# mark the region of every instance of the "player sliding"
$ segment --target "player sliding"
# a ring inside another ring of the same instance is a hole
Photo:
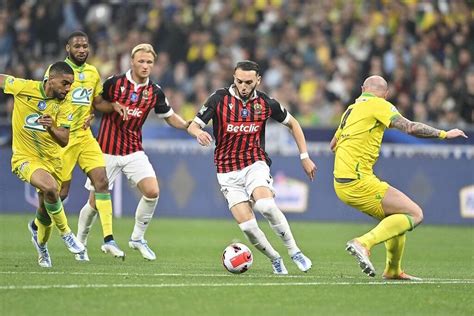
[[[356,258],[364,273],[373,277],[376,273],[375,269],[369,258],[371,248],[380,243],[385,242],[386,252],[386,265],[383,275],[384,279],[417,280],[422,279],[406,274],[402,269],[401,264],[406,238],[406,232],[413,229],[423,221],[423,213],[420,207],[404,194],[387,183],[379,180],[373,173],[373,167],[378,157],[385,128],[395,128],[411,135],[422,138],[433,138],[450,139],[458,137],[467,137],[464,132],[458,129],[447,131],[439,130],[425,124],[410,121],[403,117],[391,103],[385,100],[388,94],[387,82],[381,76],[371,76],[364,81],[361,96],[345,112],[342,117],[341,122],[330,144],[331,150],[335,153],[334,176],[334,186],[337,196],[345,203],[381,221],[376,227],[367,233],[348,242],[345,249]]]
[[[232,213],[240,228],[251,243],[266,256],[271,259],[274,274],[289,274],[280,255],[271,245],[258,225],[253,211],[258,211],[268,220],[272,229],[282,240],[291,258],[300,270],[306,272],[311,268],[313,262],[301,252],[294,239],[287,220],[274,201],[275,190],[272,185],[273,180],[270,174],[270,159],[265,151],[265,129],[266,121],[271,118],[287,126],[290,130],[299,148],[302,167],[311,180],[315,178],[316,166],[308,156],[304,134],[298,122],[275,100],[256,89],[261,80],[259,65],[252,61],[240,61],[234,69],[234,83],[231,87],[218,90],[209,97],[188,129],[189,134],[195,137],[200,145],[207,146],[211,144],[212,138],[207,132],[202,130],[212,118],[216,144],[214,159],[217,169],[217,178]]]

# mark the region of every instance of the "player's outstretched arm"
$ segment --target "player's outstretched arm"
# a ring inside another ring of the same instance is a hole
[[[92,104],[94,108],[101,112],[105,113],[109,113],[114,111],[118,113],[122,117],[123,121],[128,120],[128,115],[126,107],[125,107],[120,104],[116,102],[112,102],[106,101],[100,94],[93,99],[93,103]]]
[[[460,137],[468,138],[463,131],[458,129],[453,129],[448,131],[440,130],[423,123],[417,122],[413,122],[407,119],[402,116],[396,116],[392,121],[389,128],[395,128],[403,132],[416,137],[423,138],[435,138],[450,139]]]
[[[290,116],[288,123],[286,124],[294,138],[300,153],[300,157],[303,169],[312,182],[314,179],[317,168],[314,162],[310,158],[307,151],[307,147],[305,137],[302,129],[299,123],[294,117]]]
[[[165,120],[167,123],[169,125],[175,128],[185,130],[189,127],[189,123],[184,120],[181,116],[175,113],[174,113],[170,116],[165,118]]]
[[[334,154],[336,147],[337,143],[337,139],[336,136],[333,136],[333,137],[330,143],[330,149]]]
[[[203,130],[199,124],[193,121],[192,121],[189,126],[187,130],[187,131],[191,136],[195,137],[200,145],[205,146],[209,146],[212,142],[213,140],[210,134]]]

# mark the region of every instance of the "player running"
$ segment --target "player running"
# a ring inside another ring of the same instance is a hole
[[[74,235],[68,225],[67,218],[59,194],[61,182],[60,174],[62,166],[60,154],[60,148],[68,145],[69,139],[69,128],[73,119],[70,103],[65,99],[74,81],[74,73],[71,67],[66,63],[61,61],[53,64],[50,68],[50,77],[43,82],[16,78],[6,75],[0,75],[0,86],[5,93],[14,95],[13,123],[12,170],[21,180],[29,183],[37,189],[39,198],[39,205],[34,222],[38,230],[32,231],[32,241],[38,253],[38,265],[47,268],[52,267],[52,261],[47,247],[47,243],[51,235],[53,223],[57,227],[66,246],[70,252],[77,254],[84,250],[84,246]],[[32,226],[28,225],[29,230]]]
[[[388,94],[387,82],[381,76],[371,76],[364,81],[361,96],[345,112],[342,117],[341,122],[330,144],[331,150],[335,152],[334,177],[334,186],[337,196],[345,203],[381,221],[376,227],[364,235],[347,242],[346,249],[351,255],[355,256],[363,272],[372,277],[377,273],[369,258],[371,248],[380,243],[385,242],[386,252],[386,265],[383,275],[384,279],[417,280],[421,279],[407,274],[400,268],[406,239],[406,232],[413,229],[422,222],[423,216],[422,209],[407,196],[387,183],[379,180],[373,173],[373,166],[377,160],[385,128],[395,128],[416,137],[450,139],[458,137],[467,137],[462,130],[456,129],[448,131],[439,130],[422,123],[412,122],[403,117],[391,103],[385,100]]]

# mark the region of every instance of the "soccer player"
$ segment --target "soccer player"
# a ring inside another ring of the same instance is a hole
[[[330,144],[331,150],[335,153],[334,176],[334,185],[335,191],[340,200],[368,215],[380,220],[379,224],[369,232],[348,242],[345,249],[355,257],[363,272],[372,277],[377,273],[369,258],[371,248],[380,243],[385,242],[386,252],[386,265],[383,275],[384,279],[421,280],[404,272],[401,267],[401,263],[406,239],[406,232],[412,230],[423,221],[423,210],[407,196],[387,183],[379,180],[373,173],[373,167],[378,157],[385,128],[395,128],[413,136],[424,138],[431,138],[450,139],[458,137],[467,137],[460,129],[454,129],[447,131],[437,129],[422,123],[410,121],[403,117],[391,103],[385,100],[388,94],[387,82],[381,76],[371,76],[364,81],[361,96],[344,112],[339,126]]]
[[[94,107],[109,108],[109,112],[113,107],[101,97],[102,88],[101,80],[96,67],[86,63],[89,53],[89,44],[88,37],[83,31],[75,31],[69,35],[65,48],[68,56],[65,61],[74,71],[75,80],[71,87],[71,91],[68,98],[72,105],[73,119],[71,123],[69,144],[63,150],[61,156],[63,160],[62,179],[63,180],[60,192],[60,197],[64,201],[68,194],[74,168],[77,163],[91,181],[95,189],[96,204],[102,226],[104,243],[101,247],[102,251],[118,258],[124,259],[125,254],[118,246],[113,237],[112,220],[113,212],[111,198],[108,188],[108,183],[103,154],[89,127],[83,128],[84,123]],[[86,251],[75,255],[76,260],[83,261],[90,261]],[[87,235],[81,232],[77,237],[83,244],[87,246]],[[114,104],[116,111],[121,112],[121,106]],[[36,229],[34,222],[31,222],[32,230]],[[85,219],[79,218],[79,222]]]
[[[213,124],[213,132],[216,144],[214,155],[214,161],[217,168],[217,178],[232,214],[244,234],[255,247],[271,260],[274,274],[289,274],[280,255],[271,245],[258,225],[253,211],[258,211],[267,219],[272,229],[282,240],[291,258],[300,270],[306,272],[311,268],[313,262],[301,252],[295,241],[286,218],[274,201],[275,190],[272,185],[273,181],[270,172],[271,161],[265,150],[265,128],[267,120],[271,118],[287,126],[290,130],[299,149],[302,167],[311,180],[315,178],[316,166],[309,157],[303,132],[298,122],[279,102],[256,89],[261,80],[259,64],[246,60],[237,63],[234,72],[234,84],[227,88],[217,90],[207,100],[188,128],[188,133],[195,137],[200,145],[209,146],[213,140],[210,134],[202,130],[212,118]]]
[[[121,171],[126,176],[131,184],[137,186],[142,195],[137,207],[135,215],[135,225],[129,241],[130,248],[138,250],[146,260],[156,260],[156,255],[149,247],[144,237],[147,228],[153,216],[159,197],[159,186],[155,172],[142,148],[142,127],[149,113],[152,109],[159,117],[164,118],[169,125],[185,131],[188,125],[169,105],[166,97],[160,86],[149,79],[150,74],[157,56],[151,44],[139,44],[131,50],[131,69],[124,74],[111,77],[104,82],[102,97],[109,102],[118,102],[127,108],[128,120],[124,122],[117,112],[107,113],[102,117],[98,138],[99,143],[105,157],[109,189],[112,189],[114,181]],[[89,199],[81,211],[78,229],[78,236],[87,236],[96,212],[97,196],[93,194],[94,188],[88,178],[85,187],[91,191]]]
[[[21,180],[29,183],[37,189],[39,198],[39,205],[34,222],[38,229],[33,235],[32,241],[38,253],[38,262],[41,267],[50,268],[52,264],[47,244],[51,234],[53,221],[69,251],[76,254],[84,251],[84,246],[74,235],[68,225],[67,218],[59,194],[61,179],[60,174],[62,166],[59,148],[67,146],[69,139],[69,127],[73,118],[69,102],[67,102],[66,97],[74,81],[74,73],[71,67],[63,61],[54,63],[51,67],[49,78],[43,82],[16,78],[6,75],[0,75],[0,86],[5,93],[14,95],[12,161],[12,170]]]

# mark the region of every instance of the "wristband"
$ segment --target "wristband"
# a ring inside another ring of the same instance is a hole
[[[309,156],[308,152],[305,152],[300,154],[300,158],[301,160],[309,158]]]
[[[441,139],[446,139],[447,135],[447,132],[443,130],[441,130],[438,137]]]

